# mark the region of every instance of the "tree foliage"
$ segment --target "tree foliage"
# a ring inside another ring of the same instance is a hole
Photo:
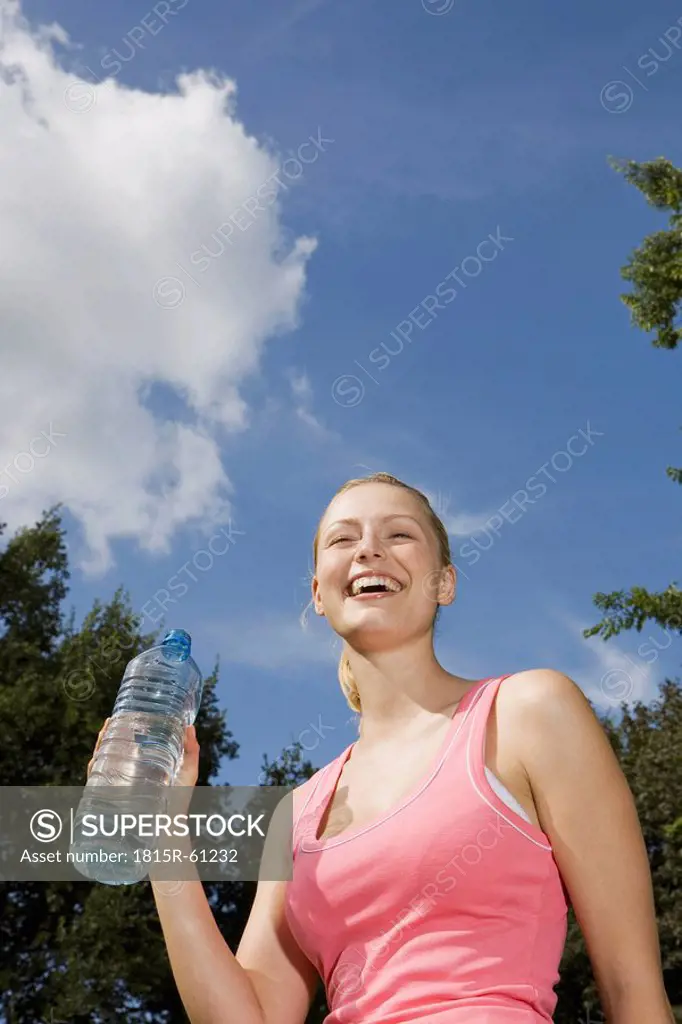
[[[632,284],[632,291],[622,296],[623,302],[630,308],[633,323],[642,330],[656,333],[651,344],[658,348],[675,349],[680,341],[679,313],[682,300],[682,171],[665,158],[661,157],[645,164],[632,161],[611,161],[612,167],[625,176],[626,180],[640,190],[650,205],[661,211],[669,211],[669,227],[647,236],[640,247],[636,248],[621,271],[623,279]]]
[[[612,166],[643,194],[649,204],[658,210],[669,214],[668,228],[651,233],[634,251],[621,269],[621,276],[632,285],[632,291],[620,296],[630,310],[633,324],[644,331],[655,333],[652,343],[655,347],[671,350],[677,348],[682,332],[680,322],[682,298],[682,171],[664,157],[642,164],[632,160],[611,160]],[[585,638],[598,634],[605,640],[625,630],[636,628],[639,632],[647,621],[653,621],[664,629],[682,633],[682,593],[674,580],[664,591],[656,593],[640,586],[607,594],[597,593],[593,603],[605,614],[598,623],[584,631]],[[682,469],[668,466],[666,473],[674,482],[682,483]]]
[[[636,800],[638,813],[648,852],[653,881],[666,989],[677,1019],[682,1019],[682,901],[680,897],[682,878],[682,784],[679,770],[682,741],[682,699],[679,684],[666,680],[661,686],[659,699],[648,707],[639,703],[631,711],[623,704],[623,715],[617,727],[607,719],[604,724]],[[632,291],[620,297],[630,309],[633,324],[645,332],[654,332],[653,346],[673,351],[681,339],[680,308],[682,301],[682,171],[662,156],[651,162],[612,161],[612,165],[643,194],[651,207],[669,214],[668,227],[646,237],[621,270],[622,277],[632,285]],[[653,593],[643,586],[594,595],[594,604],[605,613],[601,621],[584,631],[584,637],[600,635],[604,641],[626,630],[641,632],[647,622],[657,623],[669,640],[663,646],[653,637],[638,646],[638,654],[650,662],[658,657],[657,651],[669,645],[672,635],[682,634],[682,593],[675,580],[664,591]],[[574,994],[581,986],[587,1003],[597,998],[583,943],[573,920],[566,952],[569,973],[561,980]],[[682,484],[682,469],[667,467],[667,475],[674,481]],[[569,995],[562,1004],[565,1009],[572,1001]]]
[[[106,605],[97,601],[79,628],[65,618],[62,605],[68,593],[69,572],[59,511],[53,508],[33,527],[17,531],[0,552],[0,786],[81,786],[101,723],[110,714],[127,661],[156,641],[155,634],[142,634],[127,597],[120,589]],[[71,1024],[172,1024],[188,1021],[171,972],[150,883],[118,887],[100,886],[85,880],[74,882],[7,882],[0,884],[0,1015],[9,1024],[67,1021]],[[201,750],[198,785],[211,785],[223,758],[234,759],[239,750],[216,699],[218,665],[206,680],[196,727]],[[255,894],[255,883],[205,883],[206,892],[223,937],[235,952]],[[315,770],[295,745],[265,778],[266,784],[297,785]],[[0,524],[0,538],[7,525]]]

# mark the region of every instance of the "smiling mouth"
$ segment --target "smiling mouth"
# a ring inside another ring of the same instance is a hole
[[[381,579],[377,577],[362,577],[353,581],[345,590],[345,596],[355,600],[383,598],[394,595],[402,591],[404,587],[396,580],[387,578]],[[367,582],[363,582],[366,578]]]

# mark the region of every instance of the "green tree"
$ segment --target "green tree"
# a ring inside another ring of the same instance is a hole
[[[657,210],[668,213],[668,227],[648,235],[640,246],[635,249],[621,270],[621,276],[632,285],[632,290],[620,297],[630,310],[632,323],[643,331],[655,334],[652,340],[653,347],[671,350],[676,348],[682,335],[680,320],[682,301],[682,171],[665,158],[661,157],[653,161],[641,163],[630,160],[611,160],[612,166],[643,194],[649,204]],[[594,597],[594,604],[606,614],[598,623],[584,631],[585,638],[599,634],[605,640],[625,630],[634,628],[639,632],[647,621],[652,620],[664,629],[680,634],[682,630],[682,593],[675,580],[662,592],[652,593],[642,586],[606,593],[599,592]],[[666,473],[674,481],[682,484],[682,468],[667,467]]]
[[[120,589],[107,605],[97,601],[78,629],[61,608],[68,593],[69,570],[59,509],[48,511],[34,527],[19,530],[0,551],[0,786],[83,786],[87,764],[103,721],[110,713],[126,663],[156,640],[155,634],[142,634],[126,594]],[[0,883],[0,1017],[8,1024],[35,1024],[64,1021],[72,1024],[183,1024],[187,1021],[171,971],[149,882],[120,887],[98,886],[86,882]],[[218,666],[206,680],[196,727],[201,750],[198,785],[209,785],[218,773],[222,758],[235,759],[239,748],[216,701]],[[235,952],[255,894],[255,883],[205,883],[206,893],[224,939]],[[297,785],[315,771],[309,761],[302,761],[296,744],[274,767],[266,765],[265,784]],[[0,524],[1,539],[7,524]]]
[[[682,736],[680,685],[667,680],[661,686],[661,699],[650,708],[638,703],[632,713],[622,704],[623,716],[618,726],[604,720],[637,803],[638,811],[648,849],[654,885],[666,986],[672,1005],[682,1004],[682,906],[679,898],[682,795],[679,772],[679,753]],[[682,302],[682,171],[662,156],[649,162],[614,160],[610,164],[641,192],[651,207],[668,215],[668,226],[647,236],[621,269],[621,277],[633,287],[620,297],[630,311],[632,325],[653,335],[651,344],[658,349],[675,350],[682,336],[680,313]],[[594,595],[594,604],[605,614],[601,620],[582,634],[587,638],[600,634],[603,641],[630,629],[640,632],[648,621],[656,623],[667,634],[664,644],[652,638],[638,646],[638,654],[650,662],[658,657],[657,650],[669,646],[672,634],[682,634],[682,592],[674,580],[661,592],[652,592],[642,586]],[[566,952],[569,972],[578,972],[573,981],[591,999],[595,988],[586,967],[584,948],[574,922]],[[682,483],[682,469],[669,466],[665,472],[674,482]]]

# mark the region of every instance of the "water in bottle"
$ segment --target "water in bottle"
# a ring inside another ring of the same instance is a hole
[[[133,805],[106,798],[112,787],[131,787],[135,813],[158,810],[163,790],[172,784],[181,765],[186,727],[194,723],[200,704],[203,686],[202,676],[191,654],[191,637],[180,629],[168,632],[161,643],[140,654],[128,663],[114,705],[112,714],[92,763],[90,774],[75,816],[74,840],[71,846],[69,859],[83,876],[111,885],[129,884],[146,877],[150,866],[142,860],[142,850],[155,844],[130,833],[123,837],[112,825],[123,812],[133,810]],[[112,823],[102,831],[119,833],[104,839],[99,830],[97,836],[88,836],[82,823],[85,813]]]

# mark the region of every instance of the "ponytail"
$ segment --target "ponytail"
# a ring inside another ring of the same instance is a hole
[[[351,668],[347,654],[344,652],[341,656],[338,668],[338,678],[345,697],[351,709],[356,712],[361,712],[360,696]]]
[[[360,696],[347,654],[344,652],[341,656],[338,667],[338,677],[340,685],[348,704],[352,710],[358,713],[362,712]],[[435,628],[440,611],[440,606],[437,605],[433,621],[433,628]]]

